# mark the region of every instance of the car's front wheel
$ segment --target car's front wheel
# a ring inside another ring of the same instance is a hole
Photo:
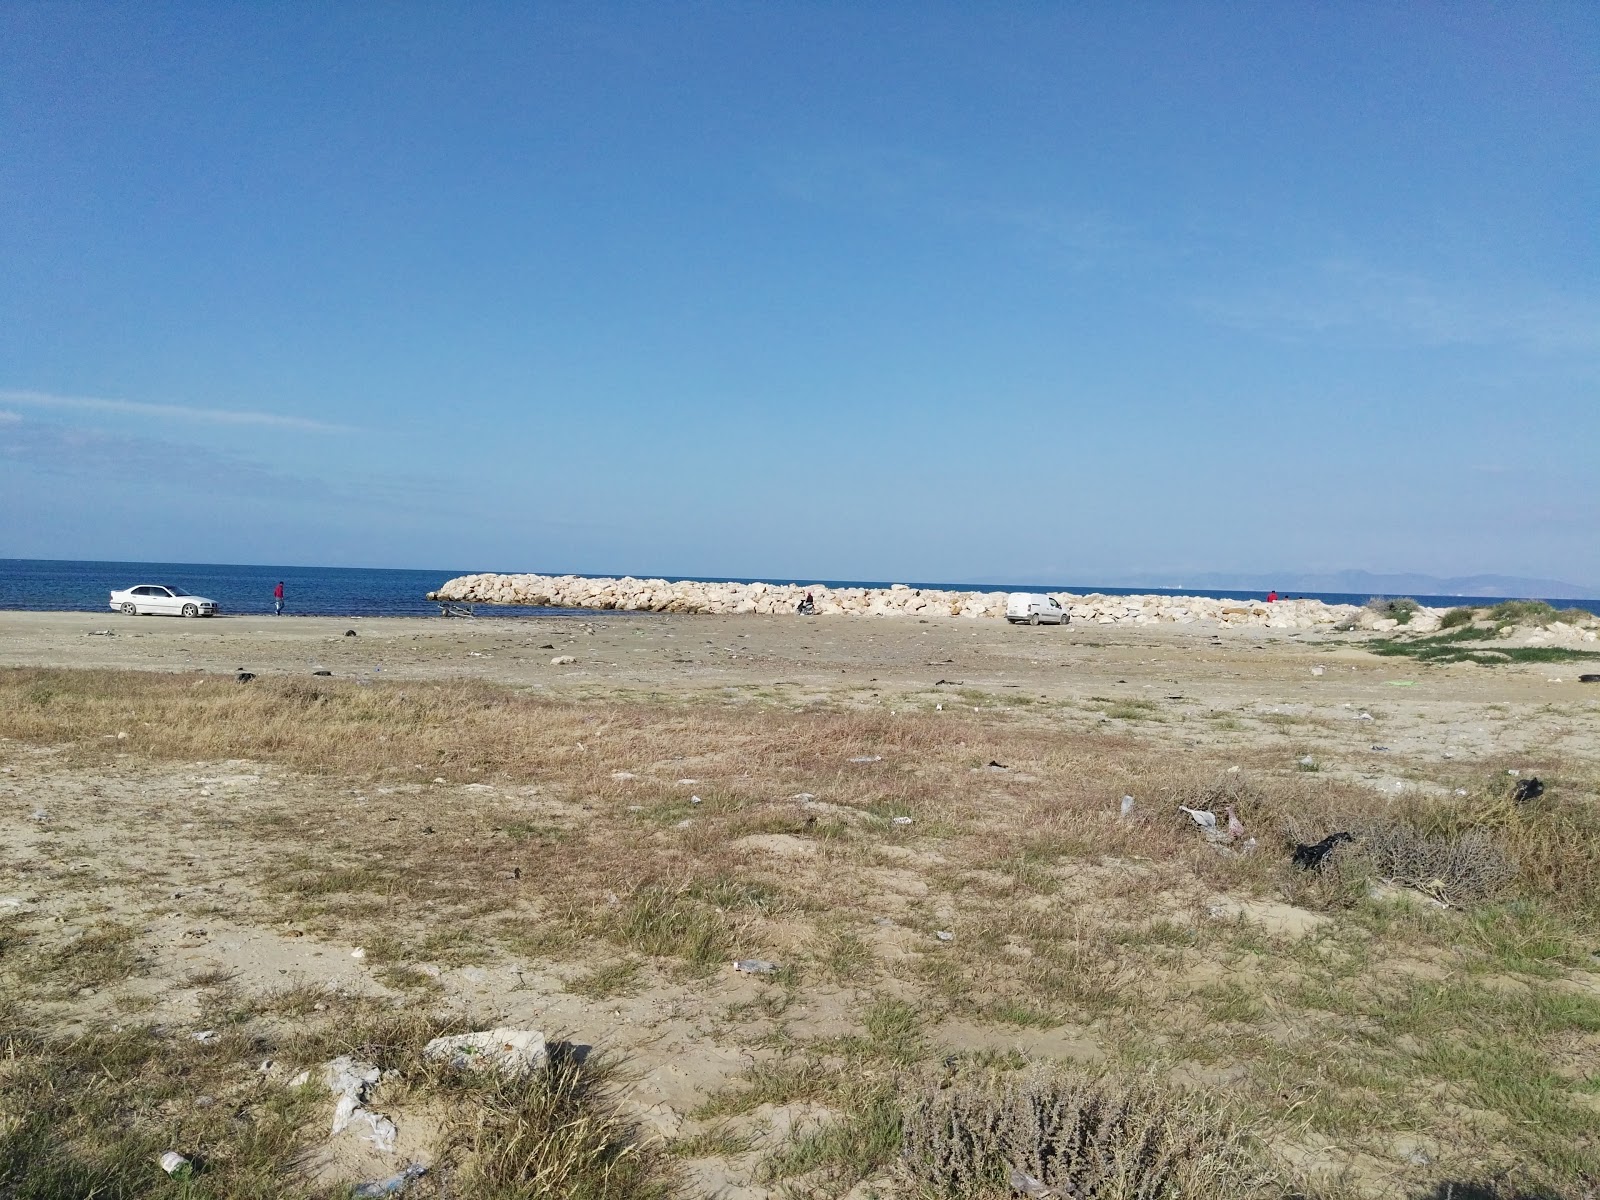
[[[188,618],[198,617],[198,607],[193,604],[185,604],[182,608],[182,616]]]
[[[120,605],[120,610],[123,615],[134,616],[138,615],[137,606],[131,602],[125,602]]]

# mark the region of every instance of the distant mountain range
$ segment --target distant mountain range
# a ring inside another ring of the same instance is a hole
[[[1203,590],[1211,588],[1266,590],[1272,588],[1291,593],[1349,593],[1382,596],[1421,595],[1475,597],[1509,597],[1551,599],[1600,599],[1600,589],[1556,580],[1497,575],[1444,578],[1421,574],[1384,574],[1353,570],[1336,572],[1263,574],[1214,572],[1191,573],[1159,572],[1140,576],[1128,585]]]

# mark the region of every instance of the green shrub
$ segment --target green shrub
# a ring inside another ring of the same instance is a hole
[[[1557,619],[1556,610],[1546,602],[1538,600],[1507,600],[1489,608],[1486,615],[1498,625],[1529,624],[1546,625]]]
[[[1458,607],[1450,610],[1440,619],[1440,629],[1447,629],[1469,625],[1476,619],[1476,609],[1469,607]]]

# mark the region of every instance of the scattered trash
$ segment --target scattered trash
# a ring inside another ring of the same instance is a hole
[[[872,755],[855,756],[848,760],[852,763],[869,763],[881,761],[881,756]]]
[[[1325,669],[1320,666],[1315,666],[1309,669],[1313,676],[1321,676],[1325,673]]]
[[[353,1188],[350,1194],[356,1200],[369,1200],[398,1194],[406,1188],[410,1183],[426,1174],[428,1167],[418,1163],[412,1163],[399,1173],[382,1180],[361,1184]]]
[[[1513,792],[1512,799],[1515,803],[1521,804],[1537,799],[1545,792],[1545,785],[1536,777],[1531,777],[1519,782]]]
[[[1515,777],[1519,775],[1520,773],[1519,769],[1508,769],[1506,773],[1508,776]]]
[[[1390,746],[1374,744],[1369,748],[1373,751],[1378,752],[1390,752]]]
[[[42,808],[36,808],[30,815],[30,819],[36,822],[49,822],[52,818],[51,814],[46,810]]]
[[[1357,714],[1356,719],[1362,721],[1370,721],[1374,720],[1370,713],[1363,711]]]
[[[1458,796],[1466,796],[1469,794],[1467,788],[1456,788],[1454,794]]]
[[[734,960],[733,966],[736,971],[751,974],[772,974],[778,970],[778,964],[767,960],[753,959]]]
[[[692,805],[699,805],[703,803],[703,799],[697,795],[691,795],[690,801]]]
[[[790,798],[801,803],[812,801],[815,797],[814,794],[807,792],[800,792]]]
[[[348,629],[343,636],[348,637],[358,637],[357,631],[353,629]]]
[[[245,671],[239,671],[236,676],[237,683],[247,683],[252,681],[257,677],[253,673]]]
[[[1237,816],[1232,805],[1225,808],[1228,819],[1227,832],[1229,839],[1235,840],[1243,836],[1246,831],[1244,826]]]
[[[555,666],[571,665],[577,662],[575,656],[567,655],[560,655],[551,659],[550,665]]]
[[[339,1056],[325,1065],[324,1080],[330,1092],[338,1097],[331,1127],[331,1134],[337,1135],[358,1122],[365,1123],[371,1132],[361,1135],[385,1152],[392,1152],[398,1131],[391,1119],[365,1107],[370,1088],[378,1082],[381,1073],[375,1064],[355,1061],[351,1056]]]
[[[332,673],[331,670],[319,669],[312,672],[312,676],[327,677],[331,677]]]
[[[1407,687],[1415,686],[1415,681],[1409,680],[1390,680],[1385,682],[1390,686]]]
[[[208,1044],[217,1040],[219,1036],[215,1030],[202,1030],[193,1034],[193,1040],[202,1044]]]
[[[360,960],[366,958],[366,953],[364,949],[359,947],[351,950],[350,955],[352,958]]]
[[[434,777],[432,781],[435,784],[446,784],[447,780],[442,777]]]
[[[612,772],[612,778],[621,781],[626,781],[636,779],[637,775],[632,772],[624,770],[621,770]]]
[[[1120,817],[1123,819],[1128,819],[1132,816],[1135,806],[1135,800],[1133,796],[1129,795],[1124,795],[1121,800],[1120,805]]]
[[[1600,683],[1600,674],[1590,673],[1578,675],[1578,682],[1583,683]]]
[[[950,931],[937,931],[935,935],[938,940],[942,942],[949,942],[953,940],[954,934]]]
[[[193,1165],[190,1160],[180,1153],[170,1150],[161,1154],[157,1160],[162,1170],[174,1179],[185,1180],[193,1177],[194,1171]]]
[[[1314,757],[1310,755],[1304,755],[1298,761],[1298,765],[1307,767],[1315,765]]]
[[[90,631],[88,636],[101,637],[112,637],[116,636],[115,631],[107,629],[107,630]]]
[[[895,816],[891,818],[891,823],[895,825],[909,825],[913,823],[913,818],[909,816]]]
[[[1061,1193],[1045,1185],[1013,1165],[1008,1165],[1008,1182],[1015,1193],[1029,1197],[1033,1200],[1059,1200]]]
[[[427,1043],[423,1051],[423,1058],[446,1061],[454,1069],[493,1069],[505,1078],[520,1078],[546,1067],[549,1055],[544,1035],[539,1031],[498,1028],[491,1030],[438,1038]]]
[[[1327,857],[1340,842],[1354,841],[1353,834],[1341,831],[1329,835],[1317,843],[1311,845],[1296,844],[1292,858],[1293,865],[1304,870],[1321,870]]]
[[[998,761],[991,759],[987,765],[989,769],[1007,770],[1011,769],[1007,765],[999,763]]]
[[[1198,810],[1179,805],[1179,809],[1190,817],[1198,827],[1204,831],[1216,831],[1217,818],[1214,812],[1206,810]]]

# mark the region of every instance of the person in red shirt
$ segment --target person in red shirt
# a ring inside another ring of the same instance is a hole
[[[273,592],[275,615],[281,615],[284,607],[284,583],[280,580],[276,585]]]
[[[1275,589],[1269,592],[1266,598],[1267,602],[1272,603],[1277,601],[1279,597]]]

